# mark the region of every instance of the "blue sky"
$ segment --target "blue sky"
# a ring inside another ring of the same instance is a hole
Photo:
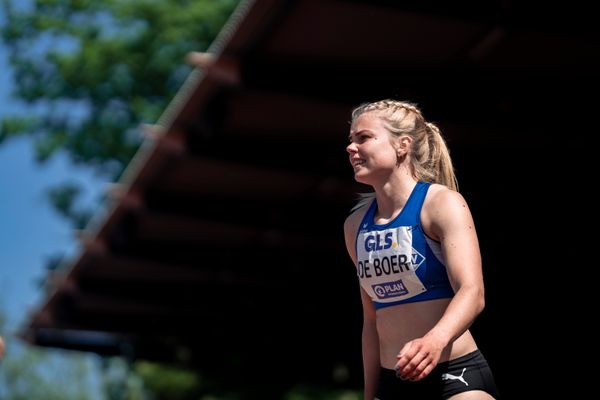
[[[9,326],[13,328],[23,323],[28,313],[43,301],[41,289],[36,285],[36,281],[44,276],[46,260],[54,255],[65,254],[72,256],[78,251],[77,242],[67,221],[54,212],[46,197],[46,192],[50,187],[67,182],[76,182],[85,188],[83,202],[93,206],[107,184],[106,179],[96,174],[91,169],[73,165],[65,154],[59,154],[44,164],[37,163],[34,158],[31,138],[23,137],[6,141],[0,145],[0,309],[7,313]],[[6,49],[0,40],[0,119],[7,114],[27,112],[27,108],[9,97],[13,86]]]

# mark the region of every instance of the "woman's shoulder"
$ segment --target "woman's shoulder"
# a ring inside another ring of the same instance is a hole
[[[464,197],[457,191],[451,189],[444,185],[434,183],[430,185],[425,201],[424,207],[443,208],[457,204],[465,203]]]
[[[472,221],[472,217],[467,203],[463,196],[458,192],[443,185],[436,184],[432,184],[425,200],[421,214],[421,221],[425,230],[429,236],[437,240],[440,232],[444,227],[461,225],[464,221]]]

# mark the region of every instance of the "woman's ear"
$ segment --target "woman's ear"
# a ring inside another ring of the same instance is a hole
[[[397,161],[396,166],[400,166],[405,159],[407,155],[410,151],[412,142],[412,138],[408,136],[402,136],[397,139],[396,144],[395,149],[396,147],[396,155]]]
[[[400,137],[399,137],[397,142],[398,144],[397,149],[396,149],[398,157],[403,157],[410,152],[411,147],[412,143],[412,138],[409,136],[402,136]]]

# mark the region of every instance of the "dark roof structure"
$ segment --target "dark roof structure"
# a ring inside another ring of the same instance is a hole
[[[83,232],[82,251],[64,275],[56,277],[54,287],[42,307],[33,313],[22,335],[33,344],[168,361],[174,359],[182,347],[190,349],[190,361],[200,369],[226,373],[241,367],[251,380],[268,372],[284,383],[305,380],[330,380],[333,369],[345,365],[352,383],[360,386],[360,302],[355,274],[344,245],[342,225],[357,195],[369,189],[354,183],[345,150],[351,108],[365,101],[390,97],[417,102],[428,119],[437,123],[446,137],[454,159],[461,190],[469,202],[478,225],[484,261],[488,306],[473,328],[502,382],[503,353],[493,346],[493,333],[510,321],[511,299],[504,298],[504,289],[515,282],[505,268],[516,268],[527,250],[514,244],[533,239],[509,228],[506,222],[523,216],[526,208],[536,208],[535,198],[548,192],[533,192],[528,180],[546,175],[538,169],[549,161],[544,148],[564,133],[565,124],[576,129],[578,116],[592,108],[578,103],[576,114],[569,104],[597,85],[600,43],[586,10],[573,4],[566,10],[524,2],[423,2],[315,0],[292,1],[260,0],[243,2],[208,53],[191,53],[188,60],[198,65],[156,126],[147,127],[148,137],[118,184],[113,187],[111,204]],[[583,133],[570,128],[571,140]]]

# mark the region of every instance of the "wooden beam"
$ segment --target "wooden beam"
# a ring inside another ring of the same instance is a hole
[[[216,194],[222,197],[235,196],[236,198],[281,200],[303,197],[319,197],[319,192],[325,196],[331,196],[338,189],[346,194],[347,185],[341,179],[334,176],[318,176],[295,171],[288,171],[272,169],[253,165],[207,158],[195,158],[187,157],[179,160],[152,184],[163,192],[183,192],[191,194]]]
[[[189,292],[194,298],[173,298],[172,292],[154,292],[152,298],[125,297],[108,292],[104,293],[93,293],[83,292],[71,298],[68,303],[60,310],[61,316],[52,320],[50,325],[39,325],[34,328],[50,327],[64,329],[94,330],[108,332],[123,332],[148,334],[148,328],[154,333],[158,331],[170,332],[182,329],[190,330],[208,329],[217,322],[227,324],[233,315],[237,321],[248,323],[255,322],[259,313],[264,319],[266,314],[260,314],[269,303],[263,295],[260,300],[252,297],[252,291],[234,291],[228,292],[228,288],[224,287],[206,293],[202,291]]]
[[[341,104],[321,99],[262,89],[247,88],[246,90],[232,93],[228,102],[229,106],[223,129],[225,134],[230,136],[247,135],[254,137],[268,137],[279,138],[288,140],[292,137],[299,139],[300,143],[313,142],[328,142],[344,139],[348,135],[351,106],[347,104]]]
[[[136,239],[143,242],[164,243],[176,242],[196,246],[225,245],[232,246],[257,246],[314,249],[326,248],[330,242],[329,237],[323,238],[318,235],[307,235],[276,229],[266,229],[255,226],[247,226],[196,218],[192,218],[173,215],[146,214],[141,216],[137,228]]]
[[[257,288],[267,287],[275,283],[273,279],[266,279],[255,271],[234,270],[221,268],[209,268],[204,265],[179,265],[167,264],[139,258],[110,255],[104,255],[91,258],[87,265],[79,269],[76,280],[91,282],[95,285],[117,283],[121,285],[134,284],[141,285],[146,284],[171,285],[175,286],[182,284],[186,286],[194,285],[215,286],[249,286]]]
[[[144,200],[142,195],[137,189],[129,188],[125,185],[121,183],[113,183],[108,185],[106,190],[107,196],[110,200],[121,203],[121,206],[127,209],[132,210],[138,210],[144,207]]]
[[[186,57],[186,61],[190,64],[202,70],[204,74],[224,84],[234,86],[239,85],[241,81],[240,69],[238,60],[232,58],[227,56],[204,52],[189,52]]]

